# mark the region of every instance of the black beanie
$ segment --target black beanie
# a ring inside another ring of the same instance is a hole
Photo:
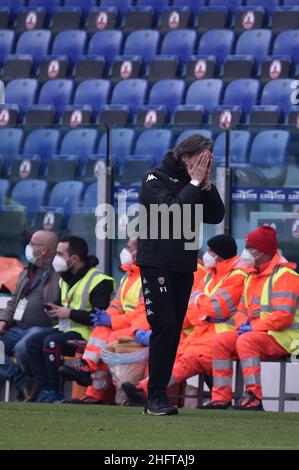
[[[230,236],[222,234],[223,235],[218,235],[213,237],[207,241],[207,244],[210,249],[219,256],[225,259],[228,259],[233,257],[236,256],[237,252],[237,246],[235,240]]]

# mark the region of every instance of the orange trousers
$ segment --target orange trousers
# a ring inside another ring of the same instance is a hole
[[[103,326],[98,326],[93,330],[86,346],[82,357],[87,363],[92,374],[92,385],[88,387],[85,394],[99,400],[106,401],[107,392],[111,392],[112,382],[108,366],[101,360],[102,349],[107,345],[115,341],[120,337],[125,336],[131,336],[131,329],[129,328],[118,330],[113,332],[111,328]]]
[[[212,400],[227,402],[231,401],[232,393],[233,359],[240,359],[246,392],[251,391],[258,399],[262,399],[261,372],[260,361],[264,360],[279,359],[289,355],[287,351],[280,346],[273,337],[266,332],[257,332],[253,331],[238,335],[236,331],[229,331],[214,336],[212,344],[213,354],[213,379]]]

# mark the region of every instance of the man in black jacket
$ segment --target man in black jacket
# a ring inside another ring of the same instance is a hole
[[[178,414],[177,408],[171,405],[166,396],[166,388],[170,378],[193,282],[193,272],[197,269],[198,243],[197,235],[199,222],[217,224],[222,221],[225,213],[224,206],[217,190],[210,182],[213,146],[211,141],[200,135],[195,134],[185,139],[166,155],[162,163],[146,174],[143,180],[140,194],[139,233],[137,257],[137,263],[141,268],[142,286],[147,316],[152,332],[150,341],[148,399],[144,413],[155,415]],[[163,203],[168,208],[176,204],[182,215],[180,222],[174,216],[167,219],[165,211],[160,218],[153,220],[152,211],[154,205],[160,206]],[[186,222],[190,223],[189,231],[195,234],[193,238],[186,235]],[[169,238],[165,239],[165,228],[166,222],[169,222]],[[200,207],[203,211],[203,220],[199,221]],[[157,228],[157,235],[152,238],[150,232],[154,232]]]

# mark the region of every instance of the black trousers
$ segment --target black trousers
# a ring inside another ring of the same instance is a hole
[[[183,323],[186,312],[193,283],[193,273],[186,274],[161,268],[146,267],[142,267],[141,270],[143,293],[147,317],[147,319],[151,327],[152,332],[150,340],[149,357],[149,372],[148,395],[149,400],[166,397],[166,389],[170,379],[176,355]]]

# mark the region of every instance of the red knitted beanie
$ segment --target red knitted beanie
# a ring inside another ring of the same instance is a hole
[[[267,254],[271,256],[274,256],[278,248],[276,232],[271,226],[264,225],[249,233],[246,238],[246,241],[250,247],[254,248],[258,250],[263,253]]]

